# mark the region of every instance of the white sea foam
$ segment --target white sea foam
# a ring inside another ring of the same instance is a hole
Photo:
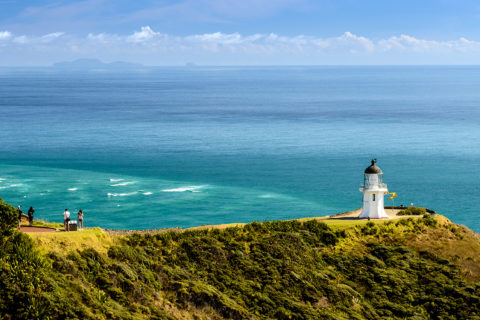
[[[120,186],[124,186],[129,185],[135,183],[133,182],[122,182],[120,183],[119,183],[111,185],[113,187]]]
[[[152,195],[152,192],[146,192],[144,193],[142,194],[144,195]]]
[[[7,185],[6,188],[13,188],[22,186],[24,184],[19,183],[17,184],[15,184]]]
[[[268,199],[273,198],[277,198],[278,196],[274,194],[264,194],[257,196],[260,198]]]
[[[118,179],[110,178],[110,182],[117,182],[125,180],[123,179]]]
[[[121,197],[134,195],[138,193],[139,192],[132,192],[128,193],[108,193],[107,196],[110,197]]]
[[[192,192],[196,193],[201,191],[197,190],[200,189],[204,186],[185,186],[187,187],[182,187],[170,189],[164,189],[161,191],[166,192]]]
[[[68,191],[76,191],[79,189],[77,188],[68,188]]]

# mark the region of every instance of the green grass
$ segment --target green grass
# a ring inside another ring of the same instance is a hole
[[[64,231],[45,233],[27,233],[34,241],[38,248],[44,252],[61,252],[65,253],[70,251],[83,250],[87,248],[93,249],[101,253],[106,253],[109,247],[114,243],[114,239],[110,235],[99,228],[88,229],[88,230],[72,232],[62,232]]]
[[[366,219],[331,219],[327,220],[321,221],[325,223],[330,227],[336,230],[342,230],[358,226],[363,226],[370,222],[375,224],[378,225],[384,224],[388,221],[391,221],[389,220],[373,220],[369,221]]]
[[[33,222],[33,226],[44,227],[59,229],[64,229],[64,224],[62,223],[50,222],[46,222],[39,220],[34,220]]]
[[[308,221],[315,220],[326,224],[332,227],[340,230],[344,228],[359,225],[364,225],[369,221],[366,219],[357,219],[353,218],[349,219],[333,218],[329,219],[328,215],[323,217],[310,217],[297,219],[287,220],[284,221],[298,221],[302,223]],[[216,229],[224,229],[236,227],[244,227],[248,223],[232,223],[228,224],[212,225],[208,225],[193,227],[186,230],[193,230]],[[375,223],[384,223],[390,220],[380,220],[372,219],[371,221]]]

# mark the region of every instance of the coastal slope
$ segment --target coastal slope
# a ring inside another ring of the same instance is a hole
[[[478,235],[465,227],[456,225],[440,215],[377,221],[353,220],[322,220],[310,219],[253,223],[221,229],[213,228],[115,236],[96,228],[82,233],[59,233],[27,235],[15,231],[7,219],[14,209],[2,203],[1,225],[0,284],[0,313],[2,319],[62,319],[69,318],[92,319],[406,319],[480,319],[480,240]]]

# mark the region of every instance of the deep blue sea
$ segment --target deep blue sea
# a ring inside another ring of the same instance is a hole
[[[456,222],[480,232],[480,67],[354,67],[158,68],[141,72],[70,72],[46,70],[0,70],[0,197],[15,206],[34,207],[36,218],[61,222],[63,210],[68,207],[75,217],[79,207],[85,211],[85,225],[119,229],[132,228],[142,229],[284,219],[328,215],[358,208],[362,205],[362,196],[358,189],[371,158],[377,158],[389,189],[399,194],[395,204],[423,206],[435,210]]]

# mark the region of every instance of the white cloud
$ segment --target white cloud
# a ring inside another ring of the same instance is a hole
[[[18,36],[13,39],[13,42],[19,44],[25,44],[29,41],[28,40],[27,36],[23,35],[22,36]]]
[[[109,35],[105,34],[106,33],[94,34],[90,33],[87,35],[87,39],[89,40],[98,41],[103,41],[107,40],[107,39]]]
[[[3,40],[9,39],[12,35],[9,31],[0,31],[0,41]]]
[[[116,34],[102,33],[96,34],[89,33],[85,38],[74,38],[70,37],[77,47],[90,43],[115,44],[125,46],[142,43],[144,50],[148,50],[149,44],[152,48],[160,44],[174,50],[178,48],[195,48],[199,46],[206,48],[210,45],[216,45],[220,48],[227,48],[248,49],[253,51],[267,48],[272,49],[293,51],[298,50],[302,51],[309,50],[331,52],[372,54],[381,52],[392,51],[430,52],[434,51],[457,50],[461,51],[480,49],[480,42],[461,38],[457,40],[441,41],[420,39],[407,35],[394,36],[386,39],[374,40],[348,32],[337,37],[323,38],[303,35],[291,36],[282,36],[274,33],[264,34],[243,35],[239,33],[224,33],[220,32],[190,35],[181,37],[168,35],[155,31],[149,26],[143,26],[140,30],[124,36]],[[15,43],[54,42],[59,38],[65,36],[65,32],[57,32],[35,37],[23,35],[14,36],[8,31],[2,31],[0,35],[0,39],[9,39],[13,37]]]
[[[7,36],[4,38],[10,40],[13,45],[32,45],[34,46],[40,44],[47,45],[54,42],[65,34],[64,32],[59,32],[51,33],[39,36],[32,36],[22,35],[14,36],[11,32],[7,32]],[[2,38],[0,33],[0,35],[0,41]]]
[[[98,43],[115,43],[124,42],[121,36],[120,36],[113,34],[103,33],[95,34],[89,33],[86,38],[87,42]]]
[[[480,42],[466,39],[462,37],[457,40],[440,41],[432,40],[418,39],[414,37],[406,35],[389,37],[388,39],[379,40],[376,46],[378,51],[399,51],[404,52],[427,53],[436,53],[467,52],[474,53],[480,51]]]
[[[220,32],[216,32],[216,33],[205,34],[189,36],[185,38],[185,40],[195,42],[203,42],[223,44],[238,44],[242,42],[242,38],[243,38],[240,34],[236,33],[230,34],[225,34]]]
[[[53,41],[53,40],[62,36],[66,33],[62,32],[54,32],[56,33],[51,33],[41,36],[40,39],[43,42],[48,42]]]
[[[156,37],[162,36],[160,35],[162,34],[158,32],[154,32],[149,26],[143,26],[145,27],[141,27],[141,31],[135,32],[131,35],[127,37],[127,41],[137,43],[148,41]]]
[[[369,39],[362,36],[358,36],[350,32],[346,32],[341,36],[336,39],[340,43],[345,46],[350,46],[355,47],[361,50],[365,50],[366,51],[371,52],[375,50],[375,44]]]
[[[454,63],[454,57],[469,56],[474,63],[478,63],[476,58],[480,52],[480,42],[463,38],[445,41],[421,39],[408,35],[393,36],[385,39],[372,39],[349,32],[333,37],[326,38],[304,35],[284,36],[273,33],[244,35],[237,33],[225,33],[219,32],[179,36],[168,35],[154,30],[149,26],[144,26],[128,35],[124,35],[104,33],[92,34],[82,37],[56,32],[38,36],[30,35],[15,35],[8,31],[0,31],[0,41],[2,48],[0,60],[5,61],[6,52],[10,51],[13,58],[15,51],[30,46],[29,50],[21,50],[31,55],[53,53],[47,57],[52,62],[69,58],[84,57],[124,60],[153,64],[180,64],[186,61],[195,61],[202,64],[236,64],[288,64],[359,63],[385,61],[389,63],[408,63],[436,61],[436,57],[445,57],[447,63]],[[407,55],[417,57],[415,61],[402,60]],[[467,63],[463,60],[459,59],[459,63]]]

